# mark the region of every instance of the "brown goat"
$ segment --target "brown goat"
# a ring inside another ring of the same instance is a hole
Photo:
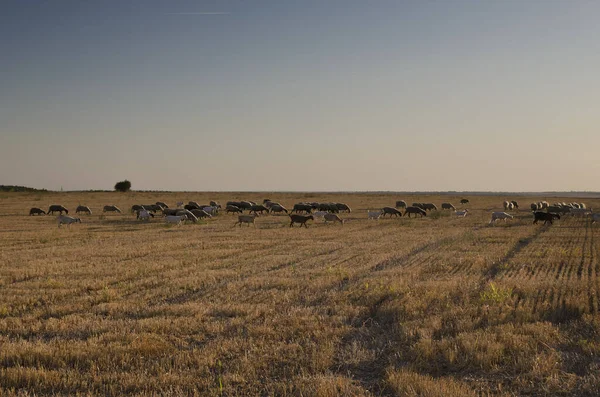
[[[293,224],[296,223],[300,224],[300,228],[304,225],[307,229],[307,224],[306,224],[308,220],[314,220],[314,219],[313,215],[305,215],[294,214],[290,215],[291,222],[290,223],[290,227],[293,227]]]

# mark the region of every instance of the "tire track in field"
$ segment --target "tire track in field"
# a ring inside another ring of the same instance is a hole
[[[588,275],[587,291],[589,307],[589,312],[594,313],[598,311],[598,303],[595,291],[594,273],[595,261],[597,261],[596,254],[594,239],[594,234],[590,222],[585,222],[586,235],[589,229],[589,244],[589,252],[590,254],[589,263],[587,266],[587,277]]]
[[[600,295],[599,297],[600,289],[599,283],[600,271],[600,244],[596,243],[594,238],[594,245],[592,248],[595,254],[595,263],[593,264],[594,268],[593,277],[593,282],[594,292],[596,300],[596,312],[600,312]],[[591,229],[592,236],[596,235],[595,229],[591,221],[588,221]]]
[[[565,239],[560,232],[565,232],[565,228],[558,228],[554,229],[556,235],[554,238],[559,242],[554,246],[559,246],[564,245],[567,256],[564,260],[561,260],[555,271],[553,268],[553,261],[546,261],[546,268],[547,266],[545,277],[540,277],[540,282],[548,281],[550,285],[544,295],[541,296],[540,300],[535,302],[532,313],[539,313],[538,307],[547,301],[552,311],[557,312],[561,310],[561,307],[565,306],[568,293],[571,289],[569,279],[575,271],[577,264],[575,253],[575,249],[579,243],[580,234],[570,234],[568,239]]]
[[[569,283],[567,276],[569,274],[574,270],[575,264],[574,249],[577,245],[579,237],[580,236],[571,234],[566,245],[569,248],[567,260],[562,260],[558,268],[554,273],[550,272],[548,277],[553,283],[551,296],[549,299],[551,310],[558,312],[565,307],[567,302],[569,291],[572,291],[572,287]],[[564,240],[560,234],[555,238],[559,239],[559,244]],[[558,228],[556,232],[564,230],[564,228]],[[553,263],[550,261],[548,266],[550,267]]]
[[[561,259],[558,264],[551,260],[546,261],[545,272],[540,272],[535,279],[541,287],[533,300],[532,313],[554,322],[568,321],[575,314],[577,302],[581,298],[578,293],[574,292],[575,283],[581,283],[580,269],[582,269],[581,262],[585,262],[587,247],[587,231],[577,228],[579,233],[565,235],[568,231],[565,227],[551,229],[553,234],[552,239],[549,243],[556,247],[563,247],[566,257]],[[582,247],[581,257],[575,254],[577,247]],[[579,273],[576,280],[574,277],[575,273]],[[583,233],[583,242],[580,241]]]
[[[586,245],[588,238],[589,229],[586,225],[585,229],[585,233],[584,240],[582,245],[580,262],[577,271],[577,276],[578,280],[581,280],[583,272],[585,261],[585,251]]]
[[[484,275],[481,283],[484,285],[495,279],[502,270],[508,264],[522,251],[535,241],[543,234],[547,232],[548,228],[538,228],[528,237],[519,239],[515,245],[507,252],[505,256],[498,261],[494,262],[489,268],[485,275]]]
[[[341,257],[337,257],[330,266],[337,266],[343,263],[350,261],[354,258],[374,252],[381,247],[374,247],[369,251],[364,251],[358,254],[340,241],[331,241],[337,245],[341,244],[343,245],[330,248],[324,244],[323,249],[325,251],[317,254],[312,253],[315,249],[314,245],[310,244],[311,239],[307,238],[307,244],[302,244],[294,248],[294,257],[292,261],[287,260],[277,265],[270,265],[266,267],[254,266],[244,266],[248,271],[241,272],[238,270],[235,276],[229,277],[225,277],[210,285],[210,288],[194,289],[177,294],[163,297],[152,303],[153,305],[165,303],[168,304],[180,304],[194,300],[217,290],[220,290],[229,283],[237,280],[241,280],[279,272],[288,272],[290,267],[297,267],[303,263],[316,262],[320,262],[308,268],[303,268],[304,271],[308,271],[312,268],[317,268],[323,265],[322,260],[326,261],[331,260],[330,255],[339,252],[346,252]],[[268,255],[288,254],[290,250],[288,246],[277,246],[276,252],[270,251]],[[372,226],[366,225],[352,231],[360,235],[365,235],[364,231]],[[377,235],[365,234],[373,237],[368,240],[363,239],[364,242],[371,242],[375,241],[380,237]],[[259,256],[251,258],[246,258],[242,261],[256,260],[259,261],[266,256]]]
[[[483,227],[476,227],[451,236],[444,236],[416,247],[407,253],[388,258],[372,267],[371,270],[377,272],[397,267],[412,268],[437,255],[436,249],[460,240],[471,233],[479,230]],[[425,253],[430,250],[432,250],[432,254],[425,258],[419,258],[419,254]]]

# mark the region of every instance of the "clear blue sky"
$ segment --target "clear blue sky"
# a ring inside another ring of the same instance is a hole
[[[500,1],[151,1],[18,1],[0,2],[0,183],[56,189],[111,189],[116,181],[128,178],[135,189],[184,190],[599,190],[600,105],[600,3],[591,1],[514,0]]]

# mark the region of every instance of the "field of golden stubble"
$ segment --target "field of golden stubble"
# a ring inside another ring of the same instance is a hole
[[[461,197],[378,194],[87,193],[4,193],[0,198],[0,394],[5,395],[118,395],[129,393],[148,395],[253,395],[294,396],[421,395],[425,396],[516,395],[596,395],[600,389],[599,247],[600,227],[583,218],[564,218],[549,227],[533,225],[528,203],[545,198],[471,196],[466,219],[439,213],[420,219],[367,220],[366,210],[395,205],[395,200],[458,204]],[[290,207],[297,201],[333,201],[349,203],[353,210],[344,226],[312,223],[308,229],[288,228],[288,216],[259,216],[256,228],[232,227],[238,217],[224,214],[198,224],[168,226],[158,217],[148,223],[139,222],[128,211],[132,204],[194,200],[200,202],[246,199],[262,202],[265,196]],[[29,207],[46,208],[53,203],[66,205],[73,213],[78,203],[92,207],[94,215],[81,215],[82,223],[59,229],[54,216],[28,216]],[[512,221],[489,226],[490,211],[500,209],[504,199],[517,199],[523,206]],[[118,205],[125,213],[102,215],[101,208],[108,204]],[[600,200],[569,199],[548,199],[552,201],[585,201],[589,206],[600,207]]]

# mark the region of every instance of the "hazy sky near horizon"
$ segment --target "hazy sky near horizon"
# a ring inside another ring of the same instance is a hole
[[[56,190],[111,189],[118,180],[129,179],[135,189],[170,190],[483,190],[500,191],[599,190],[600,105],[600,2],[539,0],[473,1],[185,1],[47,1],[13,0],[0,2],[0,182]]]

